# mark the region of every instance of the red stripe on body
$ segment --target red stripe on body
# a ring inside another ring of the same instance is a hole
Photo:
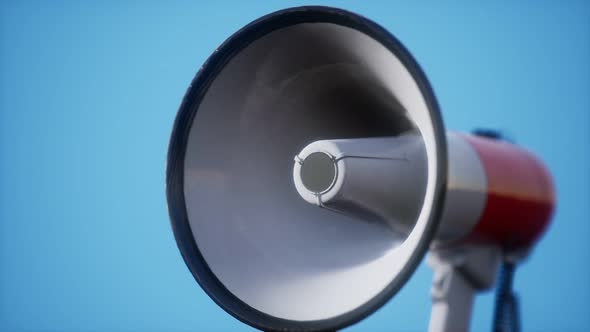
[[[476,241],[490,241],[499,245],[504,249],[510,251],[529,247],[542,235],[549,223],[554,206],[554,192],[551,177],[544,165],[529,152],[515,145],[501,141],[469,135],[464,135],[465,139],[472,145],[481,160],[487,179],[487,195],[485,207],[479,221],[467,238]]]

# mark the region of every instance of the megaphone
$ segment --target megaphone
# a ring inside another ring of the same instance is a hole
[[[461,243],[489,243],[510,252],[528,249],[546,228],[553,206],[553,192],[549,172],[532,154],[510,143],[445,129],[433,90],[422,70],[404,46],[386,30],[366,18],[341,9],[322,7],[299,7],[278,11],[252,22],[227,39],[204,64],[189,87],[176,117],[169,147],[167,170],[167,197],[172,228],[182,256],[197,282],[217,304],[237,319],[261,330],[300,331],[334,330],[348,326],[373,313],[400,290],[431,246],[451,246]]]

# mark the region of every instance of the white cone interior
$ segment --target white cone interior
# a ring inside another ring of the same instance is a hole
[[[185,161],[184,191],[189,221],[198,247],[211,270],[230,292],[255,309],[276,317],[300,321],[328,319],[354,310],[384,290],[404,267],[422,235],[431,212],[437,165],[433,127],[425,101],[410,73],[392,53],[372,38],[353,29],[326,23],[305,23],[275,31],[253,42],[229,61],[212,83],[197,111],[189,138]],[[412,231],[406,238],[400,237],[381,224],[364,222],[310,205],[299,197],[292,180],[293,156],[311,142],[322,139],[394,136],[414,126],[420,131],[426,147],[428,179],[423,207]]]

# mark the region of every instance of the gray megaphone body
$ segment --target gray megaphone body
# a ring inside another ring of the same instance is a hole
[[[237,319],[262,330],[301,331],[333,330],[349,326],[377,310],[403,286],[434,242],[447,243],[463,239],[479,225],[488,196],[489,178],[477,146],[462,134],[446,133],[432,89],[417,63],[397,39],[372,21],[341,9],[322,7],[300,7],[283,10],[258,19],[234,34],[207,60],[191,84],[177,115],[170,143],[167,168],[167,195],[171,222],[179,249],[194,278],[214,301]]]

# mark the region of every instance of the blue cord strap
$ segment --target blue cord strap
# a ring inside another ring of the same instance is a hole
[[[520,332],[520,324],[518,304],[518,299],[516,294],[512,290],[512,286],[515,267],[514,263],[506,262],[502,264],[497,291],[493,324],[493,332]]]

